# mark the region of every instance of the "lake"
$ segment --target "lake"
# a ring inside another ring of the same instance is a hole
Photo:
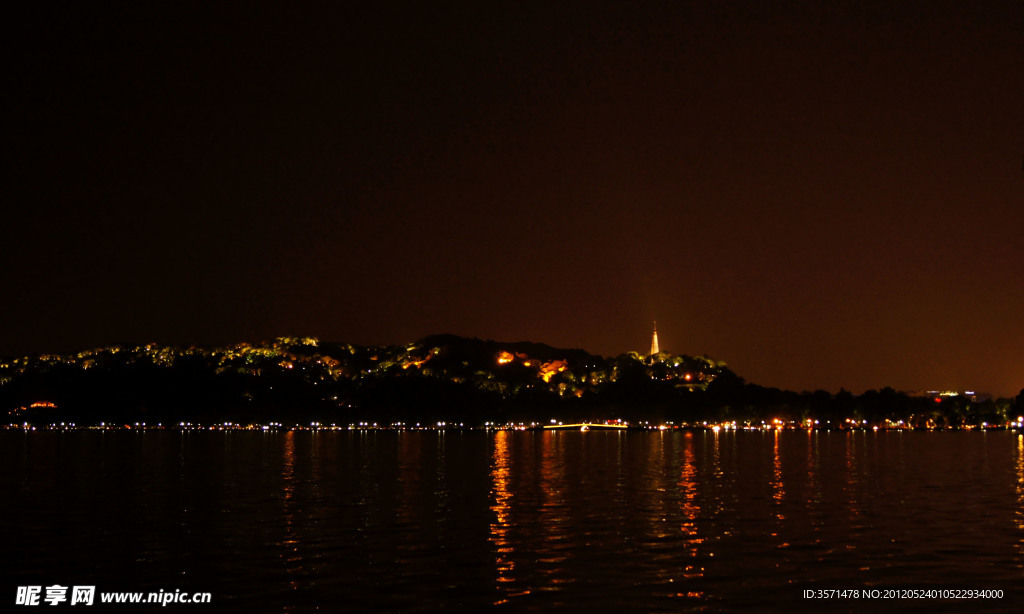
[[[34,431],[0,430],[0,517],[4,525],[3,583],[12,604],[17,585],[95,585],[98,591],[208,591],[212,604],[171,604],[173,611],[303,611],[349,612],[521,610],[624,611],[1024,611],[1024,435],[1015,432],[639,431],[608,432],[478,431]],[[979,589],[1004,591],[1001,599],[882,598],[893,590]],[[845,598],[817,591],[848,589]],[[109,609],[128,612],[141,607],[120,605]]]

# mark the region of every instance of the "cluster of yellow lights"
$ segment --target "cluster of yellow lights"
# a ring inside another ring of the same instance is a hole
[[[412,360],[402,365],[402,369],[407,369],[410,367],[414,367],[419,368],[428,361],[431,357],[429,354],[427,357],[421,360]]]
[[[565,360],[555,360],[542,364],[539,373],[540,377],[546,382],[550,382],[551,378],[556,374],[567,370],[568,366]]]
[[[549,382],[558,373],[565,372],[568,368],[568,363],[564,360],[554,360],[547,362],[542,362],[531,359],[526,354],[515,354],[505,351],[499,352],[496,360],[498,365],[504,365],[514,362],[517,358],[521,360],[524,367],[538,367],[538,375],[545,383]]]
[[[58,407],[55,403],[47,401],[38,401],[26,406],[21,406],[8,410],[8,415],[15,415],[21,412],[27,411],[31,409],[54,409]]]

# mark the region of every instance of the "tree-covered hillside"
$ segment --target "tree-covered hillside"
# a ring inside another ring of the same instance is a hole
[[[308,337],[279,338],[271,342],[220,347],[110,346],[69,354],[32,356],[0,360],[0,409],[6,412],[8,424],[73,422],[77,424],[122,423],[231,422],[245,424],[320,422],[327,424],[433,422],[476,424],[494,421],[621,418],[693,423],[730,421],[753,422],[777,420],[838,425],[863,424],[899,424],[921,426],[953,426],[1006,423],[1022,409],[1021,399],[979,402],[965,397],[938,398],[914,397],[888,389],[861,394],[783,391],[747,384],[723,363],[701,356],[626,353],[609,359],[579,349],[556,348],[540,343],[482,340],[437,334],[403,346],[362,346],[324,342]]]

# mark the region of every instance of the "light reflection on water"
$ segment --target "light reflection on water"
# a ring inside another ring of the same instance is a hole
[[[1024,598],[1024,436],[1016,433],[820,432],[466,432],[76,433],[1,433],[2,521],[12,528],[2,560],[11,585],[52,582],[94,584],[106,590],[193,588],[212,591],[219,611],[283,610],[414,611],[499,609],[650,610],[820,609],[821,605],[801,599],[803,588],[996,588]],[[985,611],[1017,611],[1021,601],[985,602]],[[872,607],[898,609],[900,602],[875,603]],[[928,611],[954,606],[928,602]]]
[[[701,508],[698,498],[697,472],[692,433],[687,433],[684,442],[682,468],[679,484],[681,497],[680,509],[682,518],[681,531],[684,538],[684,557],[693,560],[684,562],[683,579],[695,579],[703,576],[703,568],[700,564],[698,548],[704,540],[700,535],[698,524],[701,512]],[[715,449],[717,452],[718,433],[714,433]],[[695,591],[688,596],[701,597],[699,591]]]
[[[491,540],[496,552],[495,568],[497,576],[496,580],[500,598],[496,601],[495,605],[508,602],[508,598],[522,593],[509,590],[502,590],[504,585],[515,582],[514,548],[509,538],[510,523],[509,516],[511,505],[509,501],[512,495],[509,489],[510,466],[509,431],[500,431],[495,434],[493,450],[493,461],[492,472],[494,504],[490,507],[495,517],[491,525]]]
[[[1017,493],[1016,526],[1018,533],[1018,566],[1024,571],[1024,434],[1017,434],[1017,483],[1016,487]]]
[[[281,479],[282,507],[281,515],[284,521],[284,537],[278,544],[281,549],[281,556],[284,561],[289,587],[293,590],[299,589],[299,585],[294,575],[302,572],[303,560],[298,548],[300,541],[295,526],[296,489],[295,468],[295,432],[289,431],[283,434]]]

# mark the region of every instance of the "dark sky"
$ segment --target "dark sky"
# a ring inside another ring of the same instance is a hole
[[[357,343],[403,343],[440,331],[508,341],[533,340],[610,355],[647,348],[653,318],[666,351],[713,355],[756,384],[796,389],[976,389],[1011,396],[1024,385],[1024,5],[1017,0],[966,2],[340,2],[323,11],[280,3],[40,3],[7,16],[6,131],[10,163],[5,187],[0,282],[0,354],[55,352],[115,343],[213,344],[296,334]]]

